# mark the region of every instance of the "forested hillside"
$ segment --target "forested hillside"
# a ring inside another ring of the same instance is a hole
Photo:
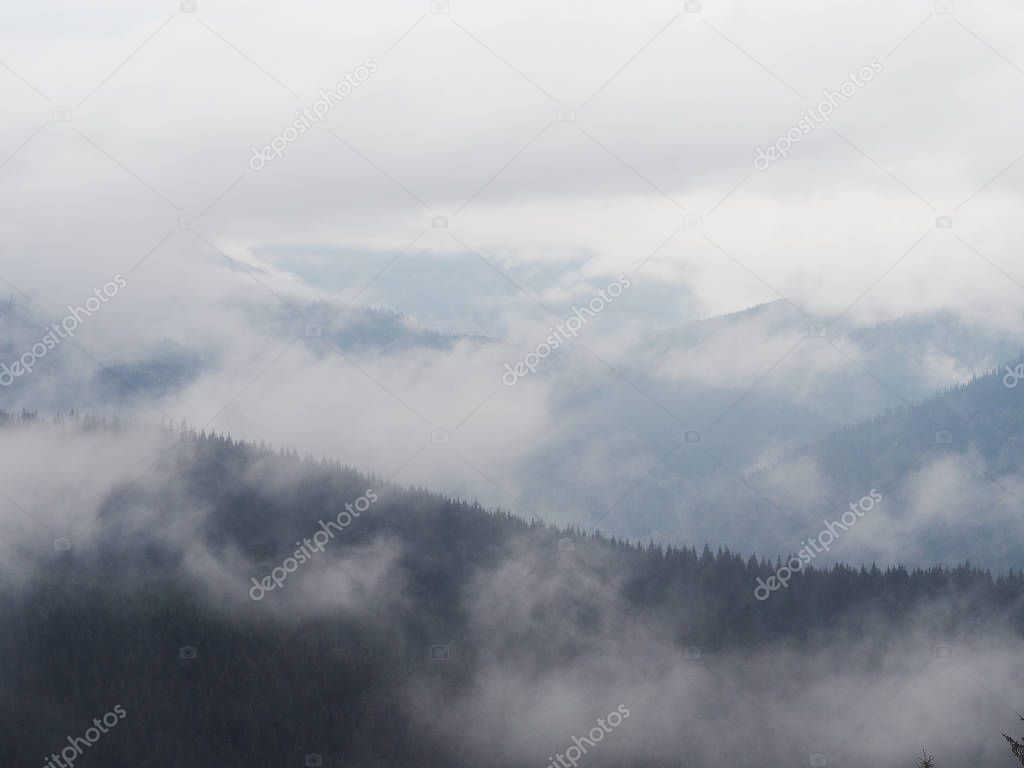
[[[744,765],[753,739],[782,761],[796,748],[768,717],[729,745],[709,736],[737,706],[733,685],[784,690],[794,681],[772,679],[774,664],[820,676],[822,648],[841,642],[828,675],[854,669],[887,675],[904,665],[904,654],[932,657],[937,646],[983,636],[1017,639],[1024,630],[1019,573],[994,574],[968,566],[922,570],[855,565],[804,571],[766,601],[753,598],[757,578],[769,578],[778,563],[708,546],[667,549],[564,530],[367,476],[336,464],[202,434],[193,444],[166,430],[157,432],[171,447],[140,480],[111,487],[96,510],[83,510],[93,524],[67,545],[42,546],[30,535],[4,556],[0,760],[5,765],[37,765],[118,703],[128,715],[82,759],[86,765],[302,765],[306,754],[321,754],[324,765],[454,766],[485,759],[492,765],[539,764],[597,717],[624,703],[635,713],[618,740],[631,756],[612,746],[592,755],[592,765],[692,765],[728,754]],[[28,415],[4,418],[3,440],[26,445],[46,438],[100,440],[107,446],[136,439],[146,428],[72,417],[51,425]],[[256,600],[250,590],[328,520],[345,518],[349,523],[323,548]],[[372,495],[378,499],[349,521],[345,505]],[[687,741],[697,762],[671,753],[672,739]],[[698,730],[684,715],[695,706],[708,716]],[[7,504],[2,518],[11,531],[18,510]],[[707,675],[682,686],[676,674]],[[973,755],[982,748],[970,741],[958,747]],[[21,510],[44,521],[45,510]]]

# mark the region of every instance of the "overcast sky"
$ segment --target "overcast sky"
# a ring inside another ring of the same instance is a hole
[[[933,2],[735,3],[707,0],[696,13],[679,2],[452,2],[444,14],[428,2],[259,4],[205,1],[189,14],[173,3],[31,4],[7,10],[0,36],[0,87],[6,115],[0,130],[0,194],[3,198],[3,276],[24,292],[69,302],[114,270],[125,272],[173,230],[137,277],[167,293],[173,277],[159,271],[182,250],[204,250],[198,233],[235,258],[251,258],[258,247],[301,244],[397,253],[438,216],[449,217],[450,229],[425,233],[416,246],[440,254],[483,248],[507,263],[557,263],[578,276],[618,272],[650,254],[696,213],[701,229],[681,229],[645,268],[643,279],[671,284],[695,296],[691,312],[717,314],[784,296],[812,313],[840,313],[897,262],[855,309],[894,316],[912,308],[1017,306],[1021,296],[1014,254],[1022,232],[1011,211],[1020,174],[1024,46],[1021,11],[1009,2],[958,2],[953,13],[937,13]],[[325,90],[370,57],[380,68],[261,171],[250,169],[251,148],[267,145]],[[875,60],[877,74],[765,172],[753,169],[756,153],[798,124],[802,112]],[[181,215],[198,215],[196,231],[176,231]],[[934,230],[937,216],[952,216],[953,230]],[[575,121],[557,121],[559,107],[575,109]],[[59,107],[71,110],[71,122],[53,122]]]

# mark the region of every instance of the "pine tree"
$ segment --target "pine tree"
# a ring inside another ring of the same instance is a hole
[[[1003,736],[1006,741],[1010,744],[1010,748],[1015,757],[1024,765],[1024,745],[1004,733]],[[1024,716],[1019,715],[1020,719],[1024,722]]]

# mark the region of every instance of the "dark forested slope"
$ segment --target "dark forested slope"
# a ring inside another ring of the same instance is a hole
[[[324,765],[455,766],[485,759],[492,765],[542,764],[599,716],[624,703],[637,713],[668,691],[683,664],[713,671],[717,659],[746,659],[731,666],[739,675],[765,648],[784,648],[807,664],[840,634],[845,649],[833,666],[873,675],[887,658],[993,628],[1015,638],[1024,626],[1018,604],[1021,579],[1015,572],[997,577],[975,568],[913,570],[856,566],[806,571],[764,602],[752,597],[756,580],[771,575],[776,565],[724,550],[652,547],[561,530],[420,490],[399,487],[341,466],[208,435],[181,444],[176,433],[160,432],[170,447],[141,478],[112,485],[96,509],[81,510],[89,525],[63,545],[29,536],[5,551],[0,634],[0,764],[40,765],[118,704],[127,716],[86,751],[81,764],[119,766],[302,765],[307,754],[320,754]],[[707,739],[730,687],[708,676],[698,697],[662,702],[627,734],[592,759],[590,764],[645,765],[709,764],[725,753]],[[55,425],[10,418],[2,430],[7,446],[47,436],[55,447],[91,431],[114,443],[135,440],[142,429],[76,419]],[[306,541],[331,520],[345,522],[321,551],[313,552],[256,601],[252,591]],[[739,741],[758,740],[764,753],[788,760],[792,747],[767,720]],[[703,735],[657,718],[689,707],[706,708]],[[692,760],[672,756],[671,739],[690,738]],[[786,687],[751,674],[750,684]],[[20,513],[5,506],[5,522]]]

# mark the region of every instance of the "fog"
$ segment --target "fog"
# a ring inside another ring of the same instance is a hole
[[[631,574],[607,547],[586,536],[552,550],[549,540],[528,535],[510,540],[500,553],[458,586],[456,599],[467,619],[460,636],[408,636],[405,641],[426,651],[426,644],[442,643],[450,654],[441,667],[413,672],[402,683],[401,694],[419,726],[468,759],[547,764],[622,705],[629,714],[587,751],[587,762],[612,765],[627,760],[727,762],[740,765],[803,762],[820,753],[831,763],[865,766],[912,756],[924,747],[950,763],[997,764],[1005,749],[999,733],[1016,729],[1016,693],[1022,682],[1021,641],[1002,613],[977,617],[969,610],[971,595],[928,598],[894,624],[883,603],[847,614],[842,621],[809,634],[756,642],[749,648],[719,648],[717,639],[696,633],[699,605],[671,614],[643,609],[630,595]],[[85,428],[73,421],[58,425],[24,424],[0,429],[4,465],[11,469],[2,515],[5,580],[12,591],[27,590],[64,556],[131,602],[145,596],[146,585],[173,584],[210,612],[241,622],[298,624],[338,616],[391,634],[419,609],[402,562],[427,555],[418,542],[379,530],[368,538],[359,528],[388,518],[405,501],[399,484],[373,479],[375,502],[321,552],[256,601],[250,587],[293,552],[292,542],[321,530],[307,520],[334,514],[319,508],[291,518],[289,500],[324,481],[316,465],[264,455],[239,468],[211,443],[183,444],[175,431],[133,426],[117,431]],[[968,503],[985,485],[967,480],[952,466],[935,461],[907,485]],[[844,536],[870,539],[882,528],[897,540],[922,512],[911,508],[905,521],[866,518]],[[242,518],[225,517],[222,493],[238,492],[252,504]],[[225,488],[204,488],[203,477],[219,477]],[[68,534],[68,553],[50,540]],[[871,512],[886,516],[888,498]],[[738,617],[744,605],[724,606]],[[451,680],[472,681],[451,691]],[[935,506],[922,494],[921,509]],[[357,490],[339,494],[350,502]]]
[[[1016,725],[1019,631],[1001,614],[971,634],[956,618],[971,606],[940,594],[918,602],[898,630],[884,612],[740,650],[685,633],[703,616],[638,613],[617,556],[594,536],[786,559],[871,492],[882,500],[813,559],[816,567],[975,565],[1002,575],[1020,568],[1024,466],[1019,440],[1024,273],[1019,273],[1023,38],[1019,11],[1007,0],[742,4],[732,0],[536,3],[397,0],[385,4],[188,2],[68,4],[45,1],[6,8],[0,45],[0,412],[41,417],[0,429],[0,573],[16,596],[32,594],[71,561],[99,584],[112,566],[128,600],[170,574],[203,611],[248,627],[297,626],[337,617],[384,633],[396,617],[417,617],[434,583],[411,583],[412,564],[436,554],[406,530],[353,524],[278,591],[254,602],[248,592],[315,532],[318,514],[358,497],[357,478],[374,479],[382,498],[365,514],[397,515],[421,489],[573,531],[576,549],[552,554],[558,567],[533,570],[545,539],[537,530],[485,540],[502,552],[485,566],[437,579],[466,579],[448,608],[466,622],[446,668],[474,683],[460,688],[443,674],[413,674],[401,690],[416,724],[471,760],[546,764],[621,704],[632,713],[583,759],[595,763],[717,763],[865,765],[908,761],[925,748],[949,764],[993,762]],[[206,435],[264,443],[286,455],[236,467]],[[228,485],[249,500],[250,526],[231,518]],[[346,467],[334,486],[296,456]],[[324,491],[296,512],[295,497]]]

